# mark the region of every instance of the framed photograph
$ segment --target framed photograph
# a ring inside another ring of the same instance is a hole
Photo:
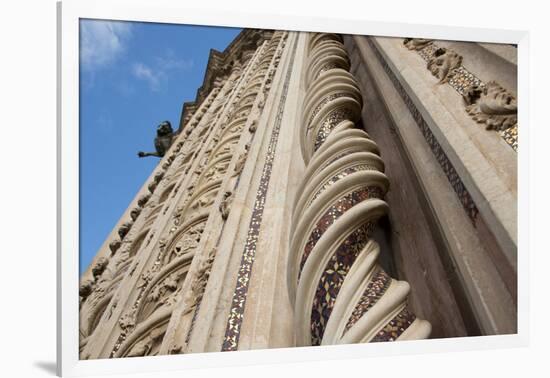
[[[528,97],[526,87],[528,36],[526,32],[300,17],[191,9],[177,2],[113,1],[107,3],[58,3],[58,141],[59,145],[58,346],[58,374],[66,376],[176,370],[189,368],[330,359],[519,346],[527,343],[527,231]]]

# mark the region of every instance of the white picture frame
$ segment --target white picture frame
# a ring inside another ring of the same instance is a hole
[[[58,200],[61,206],[58,210],[58,258],[57,373],[63,376],[72,376],[182,370],[191,368],[237,366],[278,362],[291,362],[439,352],[461,351],[524,346],[528,344],[528,280],[527,276],[528,258],[528,200],[526,186],[528,182],[529,121],[527,112],[529,101],[527,82],[529,61],[529,37],[527,32],[518,31],[372,22],[366,20],[353,20],[296,16],[285,16],[267,13],[248,13],[244,11],[214,11],[197,7],[191,8],[179,1],[165,1],[149,2],[141,0],[127,1],[113,0],[109,2],[68,2],[58,3],[58,129]],[[78,360],[79,343],[78,330],[79,315],[78,297],[79,275],[78,263],[79,237],[79,131],[77,126],[79,121],[79,52],[78,25],[81,18],[185,24],[309,31],[327,31],[348,34],[379,35],[401,37],[411,35],[426,38],[518,44],[518,96],[521,100],[517,120],[523,126],[521,132],[522,147],[518,154],[518,211],[519,215],[518,240],[518,332],[514,335],[471,337],[393,343],[363,344],[336,346],[258,350],[234,353],[212,353],[98,360]]]

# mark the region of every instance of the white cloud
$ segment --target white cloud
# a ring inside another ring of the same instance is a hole
[[[177,70],[184,71],[190,70],[193,66],[195,62],[191,59],[178,59],[172,50],[167,50],[165,56],[154,57],[154,64],[150,66],[140,62],[133,64],[132,71],[136,78],[141,79],[147,82],[151,90],[156,91],[160,90],[161,83],[167,80],[170,74]]]
[[[160,83],[161,79],[165,76],[164,72],[160,71],[154,71],[146,65],[142,63],[137,63],[133,65],[133,74],[139,79],[145,80],[153,91],[158,91],[160,87]]]
[[[191,59],[178,59],[175,55],[174,50],[168,49],[164,57],[156,57],[156,63],[160,70],[164,72],[171,70],[188,70],[194,67],[194,61]]]
[[[80,63],[85,70],[92,71],[110,64],[114,62],[125,50],[125,44],[130,37],[132,32],[132,27],[129,22],[94,20],[83,20],[80,25]]]

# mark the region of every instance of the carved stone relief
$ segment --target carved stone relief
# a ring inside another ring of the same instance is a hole
[[[227,190],[224,194],[222,201],[219,207],[219,209],[222,219],[225,220],[228,218],[230,207],[232,192]]]
[[[232,177],[239,176],[242,171],[246,162],[247,157],[250,146],[249,142],[248,144],[245,145],[245,150],[239,157],[235,165],[234,170]]]
[[[438,48],[434,53],[434,55],[430,61],[428,62],[427,67],[433,75],[439,78],[439,84],[445,83],[451,78],[453,74],[453,70],[459,67],[462,63],[462,57],[455,52],[449,49],[445,48]]]
[[[193,282],[189,291],[185,293],[184,300],[186,304],[183,314],[184,316],[194,310],[201,300],[210,274],[210,272],[217,250],[213,248],[206,257],[201,263],[197,271],[195,280]]]
[[[137,314],[136,319],[138,323],[146,319],[154,313],[160,308],[164,306],[171,306],[175,304],[176,298],[180,291],[186,276],[188,266],[184,266],[176,272],[171,274],[164,279],[156,283],[149,291],[148,295],[143,300],[140,308]]]
[[[407,38],[402,42],[407,49],[416,51],[427,63],[427,67],[433,75],[440,79],[438,83],[447,83],[463,97],[466,111],[475,122],[484,124],[487,130],[496,130],[504,140],[509,145],[516,151],[518,146],[517,101],[513,94],[494,81],[484,83],[462,65],[463,58],[451,50],[446,48],[438,47],[434,41],[425,39],[413,39]]]
[[[514,96],[495,81],[487,82],[484,87],[475,86],[468,89],[467,94],[464,98],[467,105],[466,109],[468,113],[476,122],[485,124],[486,129],[501,131],[517,125],[517,102]]]
[[[196,249],[200,241],[204,227],[204,223],[201,222],[197,225],[191,228],[184,232],[182,234],[177,240],[173,247],[166,254],[162,265],[166,265],[175,259],[192,252]]]
[[[164,335],[165,331],[157,329],[154,329],[145,337],[134,345],[126,355],[126,357],[140,357],[152,355],[157,354],[153,352],[160,344]]]
[[[403,44],[410,50],[420,50],[431,44],[432,44],[432,40],[428,39],[416,38],[405,38]]]

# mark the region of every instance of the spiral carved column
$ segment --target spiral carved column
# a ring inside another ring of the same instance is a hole
[[[356,80],[349,72],[349,60],[339,36],[334,34],[313,34],[309,42],[307,71],[305,75],[306,91],[300,137],[300,145],[306,168],[303,180],[298,189],[294,208],[288,269],[288,284],[290,297],[295,309],[296,341],[298,346],[419,339],[428,337],[432,326],[426,321],[416,318],[407,305],[407,297],[410,290],[408,283],[393,279],[376,263],[380,248],[371,236],[378,218],[387,213],[389,207],[383,199],[389,185],[377,146],[365,131],[354,128],[361,115],[362,99]]]

